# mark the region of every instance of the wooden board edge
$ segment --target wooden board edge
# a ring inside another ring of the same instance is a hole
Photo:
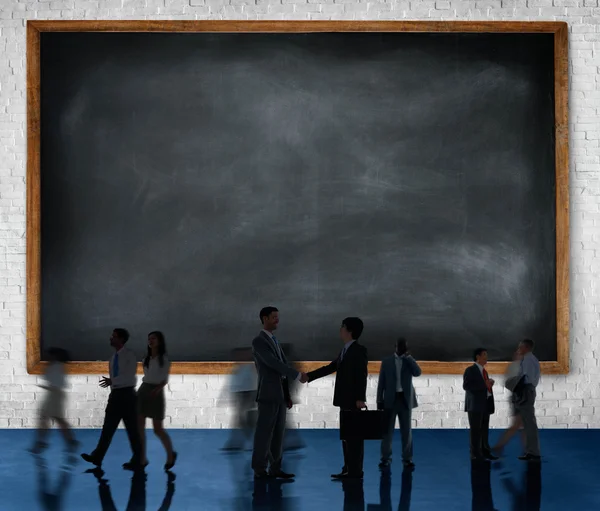
[[[237,367],[244,364],[253,364],[253,362],[240,363],[239,362],[173,362],[171,366],[171,374],[176,375],[224,375],[229,374]],[[422,370],[422,375],[442,376],[447,375],[462,375],[467,367],[474,363],[470,361],[456,362],[421,361],[419,364]],[[66,365],[68,374],[83,375],[108,375],[108,361],[87,361],[85,362],[72,362]],[[566,374],[564,365],[557,361],[540,362],[542,374]],[[510,362],[490,362],[486,367],[489,373],[497,375],[505,373]],[[330,363],[326,361],[321,362],[299,362],[294,365],[300,371],[310,371]],[[48,362],[38,361],[27,371],[31,374],[43,374]],[[369,374],[379,374],[381,361],[371,361],[368,367]],[[138,375],[143,373],[141,361],[137,369]]]
[[[157,24],[164,24],[165,31],[244,31],[234,28],[252,24],[250,31],[306,31],[309,25],[319,24],[318,31],[422,31],[458,32],[465,31],[523,32],[523,26],[527,25],[529,31],[555,33],[556,168],[557,236],[557,362],[541,362],[542,374],[569,374],[569,258],[568,130],[568,23],[561,22],[300,22],[172,21],[47,21],[29,20],[27,24],[27,254],[26,262],[27,284],[26,300],[27,304],[27,370],[29,374],[42,374],[47,363],[41,361],[41,270],[40,173],[40,31],[154,31]],[[171,374],[229,374],[238,363],[231,362],[173,362]],[[449,375],[461,374],[471,362],[421,362],[423,374]],[[74,362],[69,365],[69,374],[106,374],[107,362]],[[491,374],[504,373],[509,362],[491,362],[488,367]],[[302,362],[298,364],[300,370],[312,370],[329,362]],[[380,362],[370,362],[369,374],[379,373]],[[141,363],[137,369],[141,373]]]
[[[31,373],[35,371],[41,359],[41,191],[41,135],[40,126],[41,106],[40,31],[33,25],[28,23],[26,33],[26,78],[27,100],[26,112],[27,120],[26,209],[26,359],[27,371]]]
[[[569,175],[569,123],[568,100],[569,90],[568,59],[568,26],[565,22],[554,36],[554,84],[555,106],[555,149],[556,229],[556,320],[557,342],[557,362],[561,368],[559,374],[569,374],[570,324],[570,236]]]
[[[245,20],[74,20],[30,20],[27,25],[45,32],[466,32],[479,33],[483,32],[500,33],[557,33],[566,22],[542,21],[341,21]]]

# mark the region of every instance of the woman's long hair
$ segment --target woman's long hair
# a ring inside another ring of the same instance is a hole
[[[165,338],[164,334],[160,331],[154,331],[150,333],[149,332],[148,337],[154,335],[158,340],[158,353],[159,365],[163,368],[164,362],[164,356],[166,353],[166,345]],[[148,368],[152,354],[152,350],[150,346],[148,346],[147,351],[147,355],[144,360],[144,366]]]

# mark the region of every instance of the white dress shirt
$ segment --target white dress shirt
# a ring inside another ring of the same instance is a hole
[[[279,342],[276,342],[272,333],[268,331],[263,329],[262,331],[267,335],[274,345],[279,355],[280,360],[283,362],[283,353],[281,348],[279,344]],[[296,380],[300,380],[301,374],[299,371],[297,378],[296,376]],[[284,376],[282,376],[282,378],[287,378]]]
[[[231,392],[241,392],[256,391],[258,387],[257,375],[255,366],[250,364],[244,364],[233,374],[231,382]]]
[[[109,365],[110,377],[112,390],[131,387],[135,387],[137,383],[136,373],[137,367],[137,358],[134,352],[125,347],[123,347],[110,358]],[[118,354],[118,375],[114,376],[114,362],[116,354]]]
[[[482,377],[484,380],[485,383],[485,379],[483,375],[484,367],[481,365],[477,363],[476,363],[481,373]],[[487,395],[487,397],[491,397],[492,395],[488,388]],[[489,375],[488,376],[489,378]]]
[[[51,362],[48,366],[43,378],[47,381],[47,386],[53,389],[62,390],[66,387],[66,381],[64,368],[64,364],[59,362]]]
[[[536,388],[538,384],[540,379],[540,365],[538,359],[530,351],[524,355],[522,360],[520,366],[522,373],[525,377],[524,383],[533,385]]]
[[[403,364],[402,358],[396,353],[395,353],[396,379],[396,392],[403,392],[402,384],[401,379],[402,364]]]
[[[144,383],[158,385],[164,382],[168,382],[170,366],[171,364],[167,356],[168,355],[163,355],[163,365],[161,368],[159,357],[151,357],[147,367],[143,364],[144,375],[142,381]]]

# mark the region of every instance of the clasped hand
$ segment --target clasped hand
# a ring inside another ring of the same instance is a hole
[[[301,372],[300,375],[300,382],[303,383],[307,383],[308,381],[308,377],[307,373],[303,372]]]

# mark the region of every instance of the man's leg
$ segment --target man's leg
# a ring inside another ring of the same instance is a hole
[[[402,452],[402,457],[404,464],[412,463],[413,451],[412,428],[411,420],[412,422],[412,409],[408,407],[404,399],[400,400],[399,413],[399,419],[401,432]]]
[[[113,391],[109,396],[105,414],[104,422],[100,438],[96,449],[90,454],[94,461],[101,463],[106,454],[115,433],[122,418],[120,402],[120,397],[117,392]]]
[[[522,420],[525,433],[525,439],[526,443],[525,450],[525,454],[527,454],[538,457],[540,456],[540,451],[539,436],[534,406],[535,400],[535,390],[526,390],[526,399],[524,404],[520,405],[519,410]]]
[[[274,428],[277,417],[277,413],[279,404],[266,402],[258,402],[258,415],[254,437],[254,441],[252,459],[252,468],[254,472],[262,474],[267,471],[269,451]]]
[[[487,455],[491,453],[491,449],[489,445],[489,426],[490,414],[485,412],[482,416],[481,425],[481,450],[482,454]]]
[[[123,412],[122,410],[123,421],[126,429],[132,452],[132,456],[130,463],[134,465],[138,465],[141,464],[142,454],[140,434],[137,417],[137,398],[134,390],[132,388],[130,393],[124,390],[123,403]]]
[[[470,451],[471,457],[482,458],[481,447],[481,432],[482,414],[475,412],[468,412],[468,417],[470,429]]]
[[[270,463],[270,472],[274,474],[281,472],[281,468],[283,448],[283,441],[285,433],[286,419],[286,411],[287,413],[286,405],[282,403],[277,411],[270,444],[270,452],[271,456]]]
[[[346,441],[346,457],[347,471],[350,476],[363,476],[364,443],[364,440],[360,439],[352,439]]]
[[[392,453],[393,436],[394,432],[396,419],[396,409],[394,404],[394,407],[390,409],[384,411],[386,422],[386,427],[381,443],[381,463],[385,465],[391,463]]]

